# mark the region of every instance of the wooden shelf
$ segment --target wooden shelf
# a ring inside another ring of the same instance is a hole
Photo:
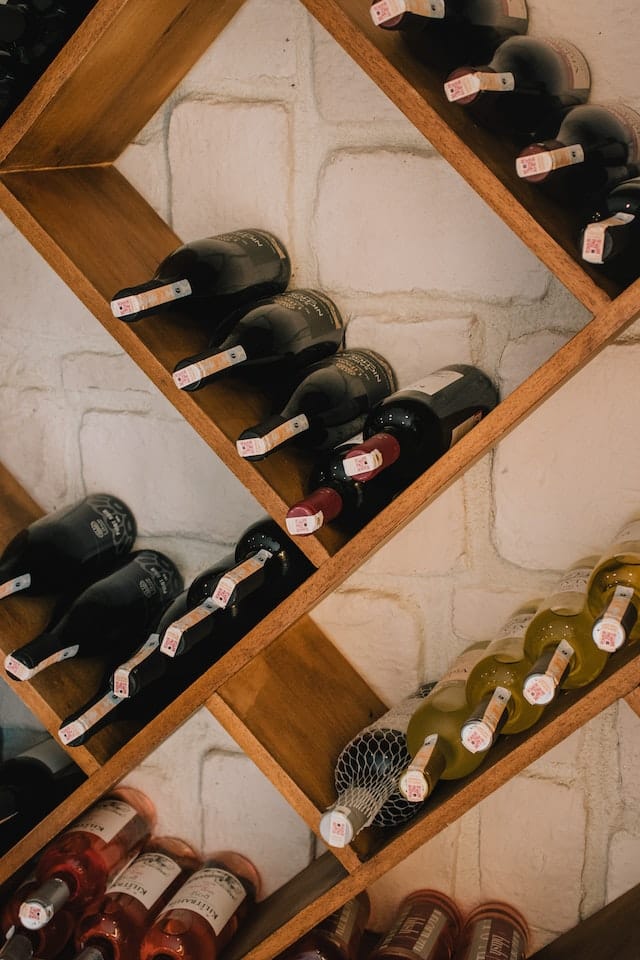
[[[226,654],[167,701],[149,723],[106,729],[83,747],[68,750],[89,777],[71,797],[26,836],[0,861],[0,883],[20,869],[46,842],[146,756],[204,703],[315,831],[320,813],[332,800],[332,765],[345,742],[385,707],[306,614],[640,315],[640,280],[624,290],[576,258],[576,219],[515,175],[512,149],[488,136],[442,94],[442,75],[409,57],[401,35],[373,28],[365,0],[300,0],[433,145],[592,315],[591,321],[415,483],[353,538],[333,527],[298,542],[317,571]],[[147,278],[180,240],[112,164],[243,3],[235,0],[99,0],[89,16],[0,132],[0,207],[266,511],[280,524],[288,507],[303,494],[310,461],[297,450],[283,450],[259,465],[238,458],[234,442],[241,429],[261,418],[269,407],[263,395],[229,378],[194,394],[177,391],[170,375],[177,360],[203,349],[207,335],[186,317],[151,317],[130,326],[112,318],[108,302],[116,290]],[[599,712],[621,696],[640,713],[640,658],[631,648],[615,656],[596,685],[559,698],[529,736],[504,738],[476,774],[459,784],[443,784],[414,821],[393,832],[366,831],[348,850],[326,853],[259,906],[254,922],[238,935],[225,953],[226,960],[267,960]],[[100,664],[74,662],[13,687],[53,735],[61,720],[96,685]],[[16,597],[0,606],[0,648],[5,654],[41,630],[52,610],[48,602]],[[10,475],[0,468],[0,537],[2,542],[42,512]],[[561,956],[563,938],[537,956],[544,960]],[[606,916],[628,916],[638,894],[631,891],[623,912]],[[596,940],[600,926],[580,926]]]

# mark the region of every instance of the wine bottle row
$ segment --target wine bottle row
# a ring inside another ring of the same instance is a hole
[[[588,103],[591,84],[590,69],[581,51],[564,38],[531,36],[528,32],[528,13],[525,0],[436,0],[374,0],[370,8],[373,22],[380,28],[399,32],[410,55],[441,73],[447,100],[466,109],[474,121],[506,141],[514,152],[516,175],[573,212],[583,227],[574,238],[582,260],[600,266],[607,274],[625,286],[638,277],[638,201],[640,194],[640,115],[627,104],[615,102]]]
[[[320,819],[320,833],[328,846],[345,847],[365,826],[397,826],[414,816],[441,780],[457,780],[470,774],[482,764],[500,735],[520,734],[533,726],[560,691],[577,689],[592,683],[601,673],[613,653],[640,638],[640,519],[625,525],[603,556],[582,559],[562,576],[550,597],[529,602],[513,613],[494,638],[473,644],[458,656],[438,683],[426,684],[360,732],[343,748],[336,762],[334,775],[337,798]]]
[[[144,724],[226,652],[313,571],[312,565],[274,521],[265,518],[249,526],[238,540],[234,551],[196,576],[187,589],[173,560],[155,550],[132,550],[136,533],[135,517],[123,502],[108,494],[97,494],[34,522],[11,541],[0,558],[0,596],[52,594],[57,599],[53,615],[45,630],[8,654],[3,664],[9,678],[22,682],[75,658],[98,657],[103,665],[103,676],[92,696],[64,719],[57,734],[65,746],[80,746],[108,723],[132,720]]]
[[[0,123],[4,122],[26,95],[75,30],[94,4],[96,0],[6,0],[0,7]]]

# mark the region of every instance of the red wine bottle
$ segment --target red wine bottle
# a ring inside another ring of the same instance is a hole
[[[20,591],[28,595],[38,595],[77,592],[95,580],[108,574],[125,559],[132,547],[136,536],[136,521],[129,508],[119,499],[109,494],[92,494],[75,504],[43,516],[17,534],[5,548],[0,558],[0,598]]]
[[[476,367],[464,364],[453,364],[436,371],[418,382],[400,390],[380,403],[369,414],[363,428],[364,441],[347,452],[343,461],[345,473],[359,482],[369,482],[394,463],[396,473],[407,484],[414,480],[448,450],[478,422],[495,407],[499,399],[497,390],[486,375]]]
[[[80,595],[57,623],[38,637],[12,652],[5,660],[5,668],[10,676],[17,680],[27,680],[51,665],[76,656],[83,657],[104,655],[112,661],[123,660],[140,642],[140,638],[147,634],[166,604],[180,592],[183,586],[182,578],[172,561],[161,553],[151,550],[141,550],[132,554],[129,562],[113,573],[91,585]]]
[[[310,367],[279,414],[243,431],[236,444],[240,456],[251,461],[261,460],[275,450],[292,441],[318,452],[329,450],[361,431],[367,411],[395,389],[395,375],[384,358],[370,350],[348,349]]]
[[[357,960],[360,955],[359,950],[370,912],[370,902],[367,893],[363,891],[354,898],[348,901],[306,933],[295,943],[279,956],[278,960],[342,960]]]
[[[250,370],[263,372],[267,377],[291,375],[305,366],[321,360],[337,351],[342,343],[344,332],[342,317],[334,303],[324,294],[314,290],[301,289],[288,291],[260,301],[242,313],[234,323],[232,333],[221,343],[211,345],[207,351],[180,361],[175,368],[172,379],[180,389],[197,390],[225,372]]]
[[[600,266],[606,274],[624,285],[631,283],[640,275],[640,257],[638,253],[640,249],[640,175],[634,177],[614,187],[608,194],[582,231],[579,240],[579,246],[582,258],[586,262]]]
[[[610,104],[584,104],[573,108],[567,113],[554,139],[533,143],[522,150],[516,161],[516,173],[529,182],[551,184],[557,180],[557,189],[561,198],[566,200],[567,192],[583,201],[594,193],[608,190],[631,176],[630,171],[640,160],[640,115],[626,105]]]
[[[64,905],[78,914],[105,892],[107,885],[135,855],[150,835],[155,823],[155,808],[149,799],[140,791],[130,787],[119,787],[92,807],[71,826],[49,844],[39,858],[35,870],[38,887],[27,894],[20,908],[19,915],[21,923],[28,929],[36,930],[46,925]]]
[[[130,322],[161,310],[179,309],[196,316],[217,339],[222,340],[230,331],[231,325],[228,319],[235,310],[253,301],[285,290],[290,276],[290,262],[286,250],[274,236],[262,230],[246,229],[186,243],[167,256],[159,265],[151,281],[119,291],[111,301],[113,316]]]
[[[565,40],[525,36],[509,38],[499,46],[490,62],[483,66],[462,66],[453,71],[446,80],[444,87],[447,100],[466,106],[477,122],[494,131],[532,138],[546,138],[554,137],[567,110],[586,101],[590,90],[590,72],[583,55],[574,45]]]
[[[462,62],[484,62],[490,58],[499,44],[511,36],[527,33],[528,13],[525,0],[374,0],[370,8],[371,18],[376,25],[384,29],[401,31],[413,55],[420,61],[442,69],[450,69]]]

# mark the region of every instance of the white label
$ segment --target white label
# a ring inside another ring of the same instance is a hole
[[[232,874],[220,868],[214,867],[205,867],[195,873],[180,889],[159,916],[162,917],[172,909],[184,909],[192,911],[205,919],[214,931],[218,935],[235,912],[246,895],[244,888],[238,879]]]
[[[590,86],[590,72],[586,61],[582,53],[571,43],[565,40],[547,37],[542,40],[559,55],[565,65],[567,72],[568,89],[581,90],[588,90]]]
[[[68,754],[51,738],[19,754],[19,758],[31,758],[45,764],[54,776],[69,765],[71,761]]]
[[[583,234],[582,257],[586,262],[600,264],[604,263],[604,254],[606,231],[609,227],[623,226],[635,219],[633,214],[618,213],[599,222],[588,224]]]
[[[143,291],[136,295],[131,295],[111,301],[112,314],[118,318],[123,318],[160,305],[169,302],[191,295],[192,291],[188,280],[184,279],[173,283],[164,285],[148,291]]]
[[[451,667],[437,683],[431,695],[433,695],[444,687],[454,683],[466,682],[471,671],[481,657],[485,655],[485,647],[464,651],[454,662]]]
[[[65,833],[82,831],[99,837],[106,842],[110,841],[131,821],[137,816],[137,811],[129,804],[119,799],[111,798],[99,802],[76,821]]]
[[[188,365],[174,372],[172,376],[175,383],[181,390],[191,385],[200,383],[205,378],[232,366],[246,361],[247,355],[242,346],[237,346]]]
[[[0,585],[0,599],[28,588],[31,584],[31,575],[26,573]]]
[[[381,0],[370,7],[370,14],[375,25],[380,26],[406,13],[410,13],[431,18],[443,19],[445,15],[445,0]]]
[[[398,393],[402,393],[406,391],[413,391],[422,393],[429,396],[433,396],[453,383],[463,378],[463,373],[445,369],[433,372],[423,379],[399,390]]]
[[[190,611],[181,618],[169,626],[165,632],[160,648],[161,653],[165,654],[171,657],[175,656],[182,637],[187,630],[203,620],[221,607],[209,597],[206,601]]]
[[[512,92],[515,88],[515,78],[511,72],[497,73],[491,73],[473,72],[447,81],[444,85],[445,94],[450,102],[454,102],[476,94],[481,91],[502,92]]]
[[[149,852],[137,857],[129,867],[116,878],[107,888],[107,894],[113,894],[122,893],[130,895],[140,902],[147,910],[151,909],[180,874],[181,868],[172,858],[159,852]]]
[[[323,512],[319,511],[311,516],[304,516],[286,517],[286,527],[288,532],[292,535],[302,535],[311,534],[323,526],[324,520]]]
[[[556,149],[518,157],[516,161],[516,171],[519,177],[524,178],[531,176],[548,173],[555,169],[584,162],[584,151],[581,145],[577,144]]]
[[[309,421],[303,413],[268,432],[264,437],[241,439],[236,442],[237,451],[241,457],[261,456],[295,436],[309,429]]]
[[[250,577],[263,567],[267,561],[273,557],[273,553],[263,548],[253,556],[228,572],[220,579],[211,599],[220,607],[224,609],[228,604],[238,584]]]
[[[130,659],[119,666],[115,671],[113,677],[113,691],[116,696],[122,698],[129,698],[129,678],[132,671],[151,655],[154,651],[158,649],[160,641],[159,634],[151,634],[148,639],[142,646]]]
[[[555,593],[560,593],[573,592],[586,595],[587,591],[587,586],[592,569],[591,567],[581,567],[568,571],[562,578],[555,589]]]
[[[383,462],[383,457],[379,450],[375,449],[372,451],[343,459],[342,464],[345,474],[350,477],[370,472],[382,466]]]
[[[399,789],[403,796],[410,802],[416,803],[424,801],[428,794],[428,785],[424,774],[419,770],[408,769],[402,775],[399,781]]]
[[[477,412],[453,428],[451,434],[451,447],[455,445],[465,435],[482,419],[483,415],[482,411],[477,411]]]
[[[516,614],[509,619],[496,634],[495,641],[500,641],[510,639],[520,639],[524,638],[527,629],[535,614],[533,612],[525,614]]]
[[[101,719],[122,703],[122,699],[110,691],[96,703],[77,718],[59,729],[58,735],[63,743],[69,744],[89,730]]]
[[[626,525],[618,534],[615,539],[615,543],[621,543],[635,541],[640,541],[640,520],[636,520]]]
[[[33,668],[28,667],[11,654],[7,656],[4,663],[6,671],[14,678],[23,681],[31,678],[43,670],[52,665],[75,656],[79,649],[79,645],[73,645],[57,651],[41,661]]]
[[[328,818],[329,825],[325,835],[327,844],[333,847],[343,848],[349,844],[353,836],[353,830],[350,823],[347,808],[337,807],[330,811]]]

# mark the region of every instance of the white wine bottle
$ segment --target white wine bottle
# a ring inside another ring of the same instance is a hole
[[[592,630],[593,639],[597,647],[608,653],[613,653],[629,641],[634,641],[640,637],[640,624],[637,619],[640,606],[640,519],[627,524],[618,534],[613,544],[593,569],[587,587],[587,605],[592,616],[596,618]]]

